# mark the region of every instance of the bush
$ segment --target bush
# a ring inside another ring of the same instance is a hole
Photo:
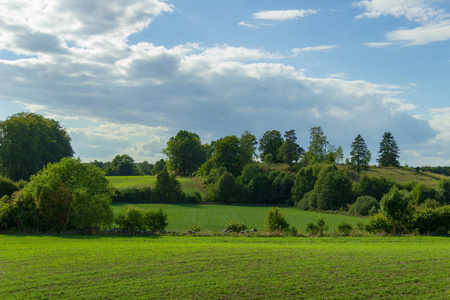
[[[344,222],[341,222],[338,226],[337,228],[339,233],[346,236],[350,235],[350,234],[353,229],[352,225],[348,223]]]
[[[306,228],[306,232],[311,235],[313,236],[317,236],[319,231],[319,226],[311,222],[312,223],[308,223]]]
[[[404,229],[410,219],[411,211],[411,207],[410,198],[408,193],[404,191],[399,191],[397,187],[393,186],[388,193],[384,195],[380,203],[381,210],[385,216],[393,221],[392,223],[394,231],[398,228]]]
[[[139,188],[128,188],[120,190],[115,188],[115,194],[112,198],[112,203],[148,203],[155,202],[153,190],[149,187],[141,187]]]
[[[135,207],[131,205],[127,205],[122,211],[119,215],[115,222],[121,229],[140,230],[147,230],[154,231],[156,230],[163,231],[166,227],[168,225],[167,220],[167,215],[161,208],[157,209],[151,209],[145,210]]]
[[[305,194],[302,200],[299,200],[301,201],[297,203],[297,207],[302,210],[316,210],[317,208],[317,196],[314,190],[311,190]]]
[[[432,233],[435,234],[447,234],[450,230],[450,205],[444,205],[446,206],[434,207],[428,207],[424,206],[417,208],[414,212],[412,216],[411,225],[410,224],[412,230],[418,230],[422,234]]]
[[[32,176],[30,181],[24,189],[13,194],[11,198],[11,206],[9,219],[14,221],[8,225],[20,229],[54,230],[75,229],[95,229],[110,226],[113,220],[113,213],[110,205],[113,189],[101,170],[92,165],[81,164],[80,159],[64,158],[58,163],[49,164],[36,174]]]
[[[244,223],[232,222],[228,222],[225,226],[226,228],[224,229],[228,230],[232,230],[234,232],[238,232],[243,231],[247,229],[247,227]]]
[[[350,215],[359,216],[366,216],[371,214],[368,212],[377,212],[380,206],[375,198],[370,196],[361,196],[359,197],[358,197],[355,203],[350,207],[349,212]]]
[[[2,198],[4,196],[11,196],[15,191],[19,190],[19,186],[14,182],[8,178],[1,176],[0,177],[0,198]]]
[[[145,229],[144,220],[144,212],[142,209],[135,207],[131,205],[127,205],[121,212],[115,221],[116,224],[120,226],[118,227],[122,229],[139,230],[143,230]]]
[[[267,217],[265,221],[265,227],[268,232],[272,232],[276,231],[285,232],[289,229],[289,225],[285,219],[283,213],[279,211],[278,207],[273,207],[268,213]]]
[[[391,221],[382,214],[381,213],[377,213],[369,218],[365,226],[365,230],[373,234],[374,233],[388,233],[392,231],[392,228]]]
[[[168,217],[166,213],[160,208],[156,209],[149,209],[144,212],[144,222],[145,226],[148,230],[153,231],[157,230],[162,231],[166,228],[168,224],[167,219]]]
[[[421,183],[415,185],[411,192],[411,197],[415,205],[420,205],[428,199],[436,199],[437,195],[437,194],[436,190],[432,187]]]

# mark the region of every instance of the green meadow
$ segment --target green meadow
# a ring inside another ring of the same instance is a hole
[[[383,298],[448,299],[450,295],[450,239],[441,237],[345,237],[318,238],[296,237],[209,237],[187,236],[121,237],[95,236],[48,236],[0,235],[0,294],[2,299],[48,299],[52,298],[121,299],[250,299],[255,298],[300,299],[311,298],[356,299]]]
[[[152,208],[162,208],[168,215],[168,225],[166,230],[171,231],[186,231],[190,229],[195,225],[200,226],[204,231],[211,232],[221,231],[225,228],[225,224],[231,221],[243,223],[247,225],[249,230],[254,227],[260,231],[264,231],[264,223],[267,217],[267,212],[272,208],[267,206],[208,205],[178,204],[135,204],[134,206],[145,209]],[[358,221],[364,221],[364,219],[355,217],[331,214],[326,214],[308,211],[303,211],[290,207],[279,207],[291,227],[296,227],[301,233],[305,234],[305,230],[308,223],[315,222],[320,218],[324,219],[330,230],[336,230],[339,223],[346,222],[355,227]],[[116,217],[126,204],[113,204],[112,206]]]

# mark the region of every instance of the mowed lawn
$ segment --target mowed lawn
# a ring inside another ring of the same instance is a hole
[[[450,295],[450,239],[435,237],[364,237],[356,238],[344,237],[322,238],[292,237],[211,237],[180,236],[136,237],[0,235],[0,294],[2,299],[79,299],[211,299],[303,299],[307,298],[360,299],[388,298],[403,299],[448,299]]]
[[[156,183],[156,176],[108,176],[106,177],[112,185],[118,189],[135,188],[145,187],[149,186],[150,187],[154,187]],[[178,177],[177,179],[180,183],[184,192],[188,195],[193,195],[197,192],[203,195],[203,190],[199,189],[195,181],[191,178]]]
[[[225,224],[232,221],[246,224],[249,229],[256,228],[260,231],[264,231],[264,223],[267,217],[267,212],[273,207],[265,206],[210,205],[176,204],[132,204],[143,209],[154,208],[161,208],[168,214],[168,231],[188,231],[195,225],[200,226],[204,231],[215,232],[225,229]],[[361,218],[339,215],[318,213],[316,212],[303,211],[290,207],[279,207],[280,211],[284,214],[286,219],[290,225],[297,228],[301,233],[305,233],[306,227],[308,223],[312,222],[316,223],[320,218],[324,219],[330,230],[336,230],[339,223],[346,222],[355,227],[358,221],[365,221]],[[116,217],[126,204],[113,204],[113,209]]]

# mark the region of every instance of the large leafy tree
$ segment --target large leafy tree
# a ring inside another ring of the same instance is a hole
[[[257,141],[256,137],[248,131],[244,131],[241,136],[239,140],[239,142],[241,150],[241,159],[243,164],[247,164],[252,162],[254,157],[255,157],[256,146],[258,142]]]
[[[0,170],[2,174],[14,180],[18,180],[23,179],[28,180],[31,175],[36,173],[43,167],[49,163],[60,161],[64,157],[72,157],[74,153],[70,143],[71,139],[65,129],[62,128],[58,122],[52,119],[48,119],[38,114],[22,112],[11,116],[4,121],[0,122]]]
[[[222,166],[226,168],[228,172],[232,173],[234,176],[238,176],[240,174],[243,167],[243,162],[241,158],[241,149],[239,139],[234,135],[230,136],[227,136],[218,140],[213,143],[213,153],[210,162],[214,168],[218,168],[222,167]]]
[[[122,154],[124,155],[116,155],[112,161],[111,160],[111,165],[106,170],[106,174],[112,176],[116,175],[119,176],[140,175],[135,162],[133,158],[126,154]]]
[[[369,163],[371,158],[371,154],[370,150],[368,150],[367,146],[364,140],[360,134],[358,134],[351,146],[352,149],[350,155],[351,153],[351,164],[355,169],[357,171],[358,177],[358,182],[360,178],[360,172],[369,168]]]
[[[321,127],[312,127],[310,130],[310,144],[308,148],[308,151],[302,160],[306,160],[307,163],[311,163],[322,162],[327,159],[328,150],[330,145],[328,141],[326,136],[325,136]]]
[[[169,170],[174,171],[178,174],[187,175],[191,174],[199,168],[205,161],[205,152],[202,146],[198,135],[184,130],[180,130],[175,137],[171,137],[167,144],[167,148],[163,149],[163,153],[167,155],[168,159],[168,166]]]
[[[288,130],[290,131],[286,131],[284,137],[285,137],[285,141],[283,143],[280,147],[278,153],[278,160],[286,163],[290,164],[293,162],[297,162],[305,152],[304,149],[297,144],[297,138],[295,132],[295,130]]]
[[[399,155],[399,151],[400,151],[394,138],[390,132],[385,132],[382,138],[382,140],[380,144],[379,157],[378,161],[380,166],[383,167],[387,167],[391,166],[396,167],[400,166],[400,165],[398,161]]]
[[[266,131],[262,137],[259,142],[259,150],[261,153],[261,157],[263,161],[271,162],[276,162],[279,150],[283,143],[283,138],[280,132],[276,130]]]

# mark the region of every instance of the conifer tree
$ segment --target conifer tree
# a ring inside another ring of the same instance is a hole
[[[352,149],[350,155],[351,153],[351,164],[355,169],[357,171],[358,177],[358,182],[360,178],[360,173],[362,170],[366,170],[369,168],[369,164],[371,157],[371,153],[368,149],[366,144],[364,140],[361,136],[362,135],[358,134],[351,146]]]
[[[382,140],[380,144],[379,157],[378,161],[380,166],[383,167],[387,167],[391,166],[396,167],[400,166],[400,165],[398,161],[399,155],[399,148],[394,138],[390,132],[385,132],[383,136]]]

